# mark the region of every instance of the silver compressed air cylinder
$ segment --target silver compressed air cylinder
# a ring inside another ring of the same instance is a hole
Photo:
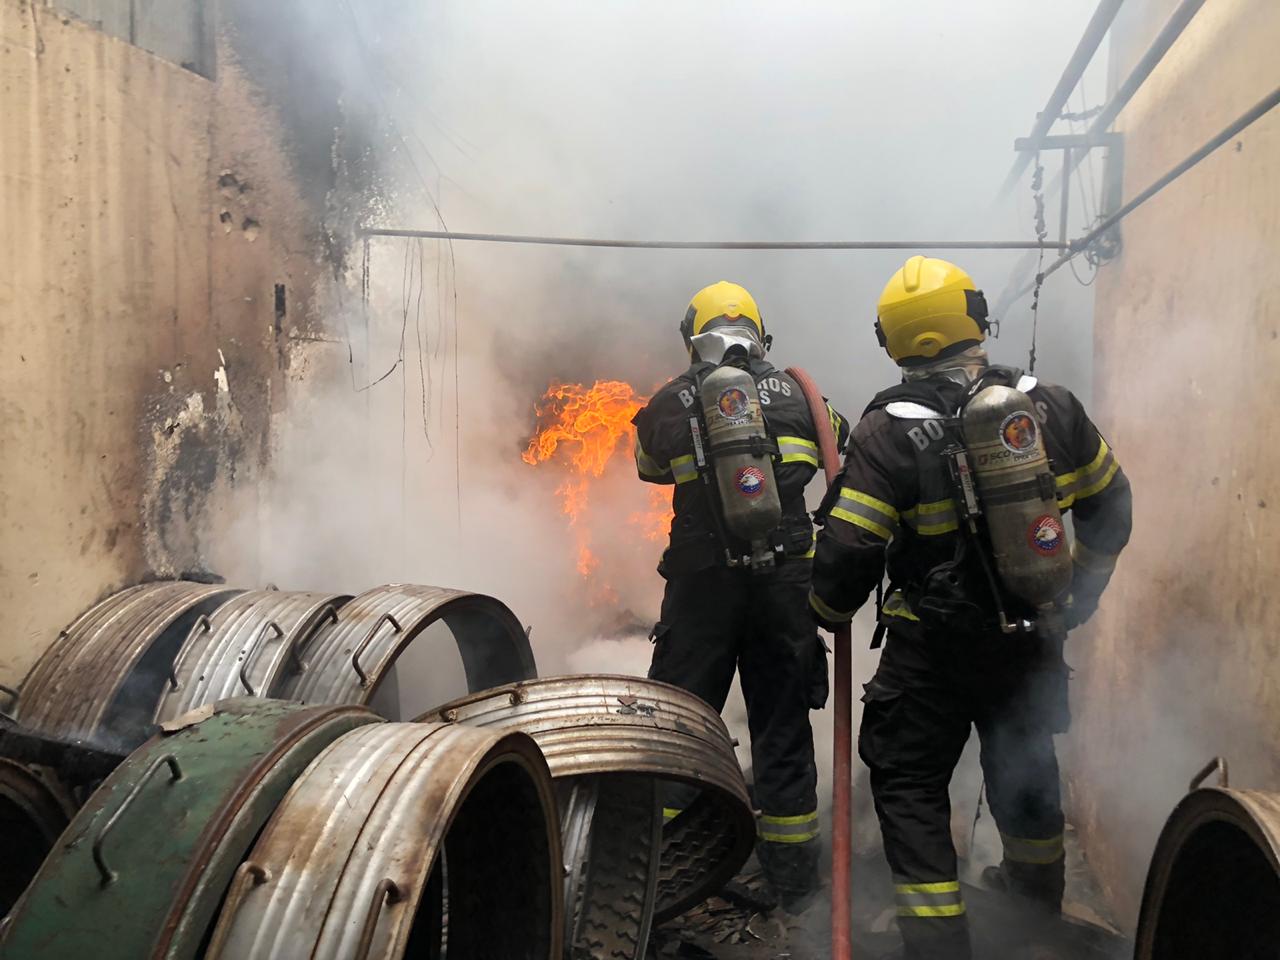
[[[781,521],[781,505],[774,474],[770,441],[754,381],[747,371],[731,365],[724,365],[715,369],[703,380],[700,393],[704,420],[708,436],[708,454],[716,479],[725,526],[734,535],[752,544],[754,552],[759,553],[761,545],[778,527]]]
[[[1007,590],[1022,601],[1044,612],[1071,588],[1072,562],[1065,528],[1056,497],[1056,488],[1033,403],[1025,393],[1003,385],[989,385],[966,404],[961,415],[962,433],[971,461],[999,579]]]

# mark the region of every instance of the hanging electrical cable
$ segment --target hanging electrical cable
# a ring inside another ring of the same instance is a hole
[[[1034,221],[1037,238],[1042,243],[1038,258],[1034,292],[1031,308],[1033,322],[1028,364],[1028,373],[1034,373],[1036,362],[1037,334],[1038,330],[1038,311],[1041,290],[1044,281],[1043,262],[1043,246],[1047,233],[1043,188],[1044,170],[1038,150],[1034,160],[1035,165],[1031,185],[1034,201]]]
[[[1092,153],[1088,153],[1082,162],[1075,162],[1073,153],[1064,152],[1062,170],[1059,177],[1066,191],[1068,182],[1074,177],[1075,189],[1079,199],[1082,223],[1091,225],[1097,222],[1101,203],[1094,177],[1094,161]],[[1079,113],[1062,115],[1068,121],[1073,138],[1077,134],[1077,119],[1086,120],[1101,112],[1103,105],[1088,107],[1084,89],[1082,85],[1079,94],[1081,109]],[[1094,263],[1092,272],[1087,279],[1081,278],[1074,261],[1070,265],[1073,277],[1081,286],[1090,287],[1096,278],[1098,269]],[[1082,168],[1086,168],[1088,173],[1088,189],[1086,189],[1085,178]]]

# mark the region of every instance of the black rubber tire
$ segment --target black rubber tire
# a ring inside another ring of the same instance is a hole
[[[567,907],[576,910],[572,941],[565,947],[568,960],[642,960],[646,952],[653,916],[660,855],[661,820],[656,781],[648,777],[613,774],[599,776],[597,803],[592,824],[587,862],[581,887]]]
[[[661,852],[660,880],[655,908],[656,918],[659,923],[672,919],[698,902],[694,891],[701,889],[704,898],[715,893],[719,885],[716,878],[727,882],[742,864],[748,854],[738,859],[733,856],[738,840],[726,823],[721,809],[704,793],[665,827]]]

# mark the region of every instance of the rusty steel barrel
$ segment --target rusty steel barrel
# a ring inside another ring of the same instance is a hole
[[[222,604],[211,616],[197,618],[173,664],[172,675],[154,714],[157,722],[173,719],[199,706],[232,697],[245,696],[275,697],[305,667],[308,644],[322,627],[337,620],[338,611],[351,596],[339,594],[264,590],[243,592]]]
[[[76,811],[72,796],[50,769],[0,757],[0,916],[7,915],[38,870]]]
[[[1225,762],[1219,760],[1205,769],[1168,819],[1157,844],[1148,873],[1139,922],[1134,960],[1271,960],[1280,948],[1280,794],[1249,790],[1236,790],[1228,788]],[[1198,784],[1217,768],[1221,776],[1217,787],[1201,788]]]
[[[748,858],[755,840],[755,822],[742,773],[735,756],[733,742],[719,714],[698,697],[668,684],[630,676],[588,675],[536,679],[487,690],[443,705],[423,717],[427,720],[518,729],[532,736],[542,749],[554,777],[559,779],[609,775],[683,783],[700,789],[696,800],[663,828],[653,919],[660,921],[674,917],[718,890]],[[638,877],[628,881],[635,888],[628,893],[637,904],[642,901]]]
[[[96,957],[100,960],[194,960],[198,958],[233,876],[256,837],[294,781],[335,737],[380,720],[358,706],[308,706],[242,697],[202,709],[144,744],[110,775],[74,819],[11,914],[0,939],[0,959]]]
[[[238,872],[205,956],[210,960],[392,960],[404,957],[441,957],[446,936],[448,957],[558,960],[561,947],[560,843],[550,776],[536,744],[524,734],[437,724],[387,723],[356,730],[334,742],[294,784]]]
[[[174,659],[194,624],[240,590],[183,581],[168,581],[136,585],[110,596],[80,616],[39,659],[22,684],[14,716],[24,726],[58,738],[131,749],[148,737],[155,708],[169,679]]]
[[[436,624],[443,624],[452,635],[466,680],[445,696],[482,689],[537,675],[529,640],[518,619],[503,603],[489,596],[445,588],[405,584],[387,584],[358,595],[338,611],[335,621],[322,625],[314,639],[308,643],[305,668],[279,694],[309,703],[359,703],[372,705],[391,720],[406,719],[393,691],[387,696],[398,660]]]

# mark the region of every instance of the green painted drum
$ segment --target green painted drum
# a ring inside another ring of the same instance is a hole
[[[58,960],[91,956],[98,960],[187,959],[199,956],[233,875],[282,797],[315,757],[339,736],[380,718],[358,706],[306,706],[280,701],[240,698],[205,707],[167,725],[168,729],[142,745],[109,776],[67,828],[0,932],[0,957],[4,960]]]

